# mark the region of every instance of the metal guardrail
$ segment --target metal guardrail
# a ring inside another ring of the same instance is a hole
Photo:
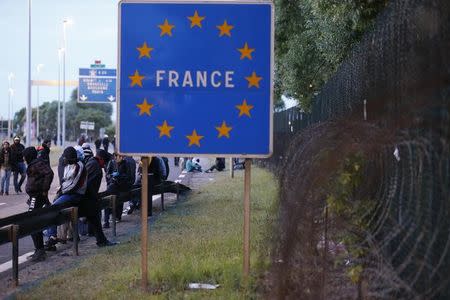
[[[68,222],[72,222],[73,234],[74,237],[78,237],[78,220],[79,216],[78,209],[79,208],[70,203],[59,204],[27,212],[21,213],[0,219],[0,245],[11,242],[12,244],[12,272],[14,285],[18,287],[19,281],[18,263],[19,257],[19,239],[37,232],[42,231],[47,228],[54,225],[60,225]],[[112,233],[115,238],[116,234],[116,208],[117,204],[129,201],[132,197],[139,196],[141,192],[141,186],[135,186],[130,191],[121,193],[118,195],[114,195],[107,192],[98,193],[99,209],[112,208]],[[168,191],[165,187],[165,181],[161,185],[155,186],[152,190],[152,195],[161,195],[161,205],[163,211],[164,209],[164,193]],[[78,245],[78,239],[74,238],[73,249],[74,255],[79,256]],[[177,201],[179,196],[178,183],[176,187]]]

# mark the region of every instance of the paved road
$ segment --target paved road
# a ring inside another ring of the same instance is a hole
[[[26,204],[27,196],[25,193],[17,194],[14,193],[14,188],[10,186],[10,196],[0,196],[0,203],[5,203],[0,205],[0,218],[27,211],[28,207]],[[10,262],[12,253],[11,243],[0,245],[0,273],[9,268],[6,263]],[[179,167],[174,166],[174,161],[172,157],[169,160],[170,171],[169,176],[169,180],[183,183],[184,176]],[[34,247],[30,236],[22,238],[19,242],[19,257],[34,251]],[[58,187],[58,183],[56,167],[54,169],[55,175],[49,195],[49,199],[53,199]],[[204,169],[208,167],[209,159],[201,159],[200,163]],[[100,191],[105,190],[106,186],[104,179],[100,188]],[[11,182],[12,184],[12,177]]]

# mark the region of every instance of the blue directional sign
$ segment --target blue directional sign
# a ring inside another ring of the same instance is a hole
[[[118,122],[118,145],[120,153],[139,155],[177,155],[182,156],[199,155],[261,157],[271,156],[272,148],[273,37],[273,6],[271,2],[219,2],[121,1],[119,5]]]
[[[88,68],[79,68],[79,81],[78,98],[78,102],[85,103],[110,103],[116,101],[116,69]]]

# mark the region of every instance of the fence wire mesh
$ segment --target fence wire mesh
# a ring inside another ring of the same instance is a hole
[[[450,0],[399,0],[392,1],[376,21],[374,29],[366,34],[361,42],[314,99],[312,112],[308,114],[294,108],[274,114],[274,156],[267,162],[279,172],[281,200],[278,234],[273,253],[273,265],[266,279],[268,298],[315,299],[384,298],[417,299],[450,299],[450,53]]]

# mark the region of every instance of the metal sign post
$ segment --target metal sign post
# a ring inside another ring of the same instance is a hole
[[[148,267],[147,263],[148,253],[148,224],[147,220],[148,216],[148,167],[150,162],[148,157],[141,157],[142,167],[142,178],[141,185],[142,183],[141,192],[141,265],[142,275],[141,286],[144,291],[148,290],[147,289],[148,283]]]
[[[247,158],[245,161],[244,186],[244,214],[243,237],[243,251],[244,255],[243,260],[243,269],[244,279],[247,280],[249,275],[250,267],[250,200],[251,178],[251,159]]]

